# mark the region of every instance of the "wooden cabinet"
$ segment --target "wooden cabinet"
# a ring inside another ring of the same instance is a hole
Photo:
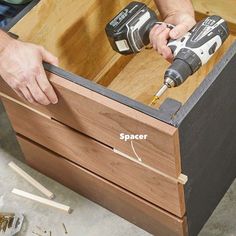
[[[150,232],[155,235],[162,236],[185,235],[196,236],[213,211],[236,176],[235,142],[236,128],[235,90],[236,84],[236,48],[234,32],[234,22],[229,23],[233,33],[213,59],[180,87],[169,90],[154,108],[149,105],[153,95],[163,82],[163,74],[169,64],[152,50],[148,49],[137,55],[126,57],[116,54],[110,47],[104,32],[105,24],[130,1],[126,0],[52,1],[41,0],[32,2],[30,11],[21,18],[17,17],[15,24],[10,30],[22,40],[40,44],[57,56],[60,61],[60,68],[44,63],[48,76],[59,97],[59,104],[45,107],[32,105],[19,99],[1,79],[0,84],[0,95],[24,153],[28,164]],[[142,1],[154,8],[151,0]],[[198,17],[204,16],[204,12],[199,12]]]

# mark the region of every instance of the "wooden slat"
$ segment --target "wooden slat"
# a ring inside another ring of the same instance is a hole
[[[31,42],[42,45],[59,58],[61,67],[67,70],[85,77],[91,80],[94,79],[113,57],[116,53],[112,49],[104,31],[106,25],[117,13],[127,5],[131,1],[125,0],[118,0],[114,1],[106,0],[69,0],[71,1],[65,0],[41,0],[30,12],[11,29],[12,32],[20,36],[20,40]],[[146,3],[151,2],[151,0],[141,0]],[[119,57],[118,60],[123,61],[126,59]]]
[[[183,189],[183,185],[179,184],[171,179],[134,161],[127,159],[120,155],[116,154],[109,148],[55,121],[48,119],[17,104],[9,100],[3,99],[3,102],[10,119],[13,127],[16,132],[21,134],[59,154],[64,156],[76,163],[77,163],[92,171],[142,197],[174,214],[181,217],[185,214],[185,209]]]
[[[132,157],[135,156],[130,143],[120,140],[120,133],[133,134],[148,134],[147,140],[134,140],[133,144],[136,152],[141,158],[144,163],[153,167],[173,177],[177,177],[181,174],[179,153],[178,146],[178,133],[177,129],[151,117],[103,96],[53,74],[47,74],[55,89],[59,97],[59,103],[56,105],[51,105],[46,107],[40,106],[33,106],[27,102],[26,104],[47,115],[102,142],[111,147],[121,151]],[[0,79],[0,91],[19,100],[13,91]]]
[[[212,0],[192,0],[195,9],[197,18],[200,19],[209,15],[219,15],[225,19],[228,23],[231,31],[231,33],[236,34],[236,13],[235,0],[226,0],[228,1],[222,0],[216,0],[218,1]]]
[[[19,136],[18,139],[28,164],[34,168],[74,190],[88,198],[98,203],[131,222],[146,230],[154,235],[163,236],[181,236],[186,235],[186,220],[178,218],[168,213],[119,187],[101,178],[79,166],[76,165],[51,152],[36,145]]]

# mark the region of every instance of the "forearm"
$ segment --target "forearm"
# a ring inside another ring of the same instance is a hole
[[[194,17],[194,9],[191,0],[177,0],[179,1],[173,0],[154,0],[163,19],[165,19],[177,13],[181,12],[186,14],[186,13]],[[177,2],[179,3],[176,3]]]
[[[2,30],[0,30],[0,54],[4,48],[13,40],[7,33]]]

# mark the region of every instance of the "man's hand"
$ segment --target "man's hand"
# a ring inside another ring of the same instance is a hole
[[[43,48],[43,47],[28,43],[25,43],[11,38],[7,35],[1,31],[1,35],[4,39],[4,44],[0,52],[0,74],[3,79],[20,97],[27,100],[28,102],[41,104],[43,105],[56,104],[58,101],[57,97],[49,81],[48,80],[43,67],[42,62],[43,61],[50,63],[54,65],[58,65],[58,60],[53,55]]]
[[[164,24],[154,26],[150,33],[150,41],[153,46],[153,48],[167,60],[172,62],[173,57],[172,53],[170,49],[167,45],[169,39],[177,39],[185,35],[196,23],[194,16],[194,10],[192,6],[191,1],[187,0],[178,0],[178,4],[176,0],[155,0],[159,10],[164,20]],[[168,28],[166,23],[171,24],[175,26],[175,28],[171,30]]]

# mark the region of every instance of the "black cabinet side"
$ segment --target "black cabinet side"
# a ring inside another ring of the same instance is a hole
[[[182,166],[182,173],[186,174],[189,179],[185,187],[185,195],[189,230],[190,236],[196,236],[208,219],[236,177],[236,44],[234,44],[220,63],[216,66],[215,70],[211,73],[195,94],[198,99],[190,100],[182,109],[176,119],[179,123],[180,146]]]

